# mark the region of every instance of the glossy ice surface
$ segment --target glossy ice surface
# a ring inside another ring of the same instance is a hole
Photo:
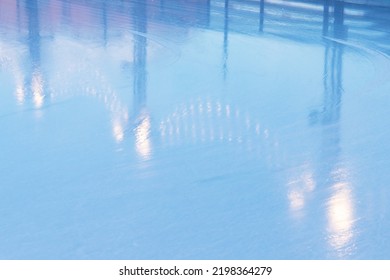
[[[113,1],[93,0],[0,0],[0,258],[5,259],[390,259],[390,14],[389,1],[359,1],[368,5],[337,1],[225,0],[144,0]]]

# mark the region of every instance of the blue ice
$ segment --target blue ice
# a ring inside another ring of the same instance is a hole
[[[356,1],[203,0],[197,1],[162,0],[152,1],[0,0],[0,259],[390,259],[390,253],[390,82],[390,8],[387,2],[378,0]]]

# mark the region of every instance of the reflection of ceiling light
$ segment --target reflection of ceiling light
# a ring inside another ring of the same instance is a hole
[[[42,107],[44,101],[43,84],[42,75],[41,77],[40,73],[34,73],[32,80],[32,85],[33,99],[35,107],[38,109]]]
[[[328,227],[330,234],[330,245],[336,249],[339,249],[346,245],[350,241],[353,236],[353,230],[354,218],[353,205],[351,191],[350,186],[346,183],[338,183],[333,186],[334,192],[328,203]]]
[[[217,111],[218,116],[222,115],[221,114],[221,105],[218,101],[216,108],[217,107],[216,109]]]
[[[120,121],[116,120],[113,124],[113,133],[114,137],[117,142],[122,142],[124,138],[124,132],[123,127]]]
[[[294,215],[298,212],[302,210],[305,204],[306,196],[315,189],[316,184],[314,180],[313,175],[309,168],[309,163],[304,165],[305,170],[299,177],[290,181],[287,185],[289,189],[288,194],[288,198],[290,206],[290,210],[292,211]]]
[[[203,100],[199,99],[189,104],[180,106],[169,115],[165,119],[161,121],[159,126],[160,134],[163,140],[168,136],[172,141],[182,142],[191,137],[193,141],[204,141],[208,140],[213,141],[216,139],[232,141],[240,143],[260,143],[270,137],[268,129],[261,131],[259,122],[252,119],[249,114],[245,114],[245,117],[241,115],[239,110],[234,108],[229,104],[223,104],[219,101]]]
[[[288,197],[290,204],[290,208],[294,211],[298,211],[302,209],[305,203],[304,195],[302,191],[298,191],[294,190],[294,191],[289,192]]]
[[[226,115],[229,119],[230,115],[230,106],[228,105],[226,105]]]
[[[150,141],[151,126],[150,115],[145,115],[147,116],[143,116],[143,118],[139,124],[135,129],[136,145],[136,150],[139,155],[144,159],[149,159],[151,155],[151,139]]]
[[[212,106],[210,102],[207,102],[207,110],[209,114],[212,112]]]
[[[19,85],[17,85],[16,90],[16,98],[19,105],[22,105],[24,102],[25,98],[25,94],[23,86]]]

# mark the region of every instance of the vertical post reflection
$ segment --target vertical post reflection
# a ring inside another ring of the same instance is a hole
[[[134,50],[133,54],[134,60],[134,66],[133,70],[134,76],[133,90],[134,106],[134,111],[136,119],[135,138],[136,152],[144,159],[148,159],[151,154],[151,139],[150,141],[151,125],[150,116],[146,110],[146,98],[147,76],[146,64],[147,60],[147,4],[143,1],[135,1],[133,8],[134,30],[135,28],[134,39]]]
[[[324,69],[324,105],[322,122],[325,124],[329,124],[337,122],[340,116],[340,110],[343,86],[342,85],[342,75],[343,53],[344,46],[337,42],[329,42],[329,39],[326,43]],[[344,2],[336,1],[334,5],[334,21],[333,36],[337,39],[346,39],[346,29],[344,25]],[[328,31],[329,18],[327,14],[328,8],[324,8],[324,17],[323,32],[327,33]],[[327,5],[327,1],[325,1],[325,5]]]
[[[346,253],[351,246],[351,242],[354,235],[353,227],[354,223],[354,217],[352,187],[349,178],[348,170],[344,167],[340,161],[340,128],[339,124],[342,101],[343,85],[342,75],[343,65],[343,55],[344,47],[341,43],[328,41],[325,46],[324,67],[324,105],[322,117],[323,133],[322,146],[322,162],[325,163],[321,171],[326,173],[324,178],[332,178],[330,187],[331,195],[327,203],[328,241],[330,245],[341,258]],[[345,40],[347,36],[346,29],[344,25],[344,1],[334,1],[334,13],[333,36],[336,39]],[[324,35],[328,34],[329,18],[329,12],[328,1],[325,1],[324,7],[323,26],[323,31]]]
[[[133,86],[134,94],[134,105],[136,114],[139,114],[141,110],[145,107],[146,103],[146,85],[147,73],[146,69],[147,51],[147,40],[146,36],[147,32],[147,21],[146,4],[142,1],[136,1],[134,4],[134,12],[133,16],[134,20],[134,28],[136,32],[134,34],[134,47],[133,51],[134,65],[133,69],[134,75],[134,82]]]
[[[259,19],[259,31],[262,32],[263,32],[264,26],[264,14],[265,2],[264,0],[260,0],[260,4]]]
[[[20,33],[21,26],[20,21],[21,23],[20,19],[21,15],[20,14],[20,1],[22,0],[17,0],[16,2],[17,18],[18,30]]]
[[[224,20],[224,30],[223,49],[223,77],[225,81],[226,79],[227,74],[228,68],[227,70],[228,51],[228,43],[229,23],[229,0],[225,0]]]
[[[28,41],[29,51],[32,62],[33,68],[38,68],[40,63],[40,39],[39,28],[40,30],[39,22],[38,5],[37,0],[30,0],[26,2],[26,6],[28,21]]]
[[[62,2],[61,11],[62,21],[66,24],[70,24],[71,13],[71,9],[70,0],[63,0]]]
[[[211,0],[207,0],[207,26],[210,27],[211,15]]]
[[[329,1],[331,0],[324,0],[323,15],[323,28],[322,32],[323,36],[327,36],[328,35],[329,23]]]
[[[39,12],[38,4],[37,0],[26,0],[25,4],[26,6],[26,11],[28,22],[28,39],[27,37],[29,53],[31,61],[31,73],[27,76],[26,87],[31,90],[33,99],[34,106],[38,109],[42,107],[44,102],[45,97],[44,92],[44,82],[40,68],[41,60],[41,40],[40,35]]]
[[[104,0],[102,4],[102,16],[103,30],[103,34],[104,46],[107,46],[107,28],[108,30],[107,21],[107,5],[106,0]]]
[[[338,1],[324,0],[322,33],[324,40],[323,91],[323,101],[322,110],[313,112],[310,115],[311,124],[318,123],[321,125],[321,145],[319,155],[319,166],[315,171],[315,182],[319,187],[323,187],[331,192],[326,204],[325,212],[326,222],[325,235],[331,254],[336,254],[340,259],[345,257],[354,250],[353,243],[355,232],[354,227],[355,219],[353,195],[353,188],[348,168],[341,158],[342,149],[340,144],[341,140],[340,123],[343,88],[343,61],[344,45],[339,41],[347,39],[347,29],[344,23],[344,1]],[[290,200],[291,208],[301,209],[303,207],[302,192],[298,193],[293,193]],[[334,13],[330,13],[331,9],[332,4]]]

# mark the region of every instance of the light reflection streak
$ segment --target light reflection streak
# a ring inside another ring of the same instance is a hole
[[[293,212],[301,210],[304,207],[305,201],[304,193],[301,191],[294,190],[289,192],[288,197],[290,203],[290,207]]]
[[[18,105],[23,105],[26,99],[26,90],[24,84],[24,76],[21,69],[19,63],[20,53],[18,49],[14,48],[9,49],[8,47],[3,45],[3,42],[0,42],[0,71],[3,67],[5,68],[9,68],[15,79],[16,88],[15,93],[16,101]]]
[[[256,124],[256,126],[255,130],[257,135],[261,134],[260,133],[260,125],[258,124]]]
[[[219,116],[221,116],[221,109],[222,107],[220,103],[218,101],[216,108],[218,117]]]
[[[189,104],[183,104],[179,106],[170,114],[160,121],[159,129],[160,137],[164,144],[182,144],[188,141],[192,143],[221,141],[234,142],[246,147],[246,150],[257,153],[266,154],[270,154],[269,158],[275,159],[273,155],[279,150],[279,142],[272,138],[269,131],[266,127],[260,129],[260,124],[258,120],[252,118],[250,114],[245,111],[241,112],[236,108],[230,104],[225,104],[219,100],[212,101],[209,98],[203,99],[198,98],[189,102]],[[169,143],[165,140],[169,137]]]
[[[17,102],[19,105],[23,105],[25,100],[25,93],[24,88],[23,86],[18,84],[16,88],[16,96]]]
[[[228,119],[230,116],[230,106],[228,105],[226,105],[226,115]]]
[[[164,141],[165,143],[166,133],[166,126],[163,121],[162,123],[161,121],[160,126],[160,131],[163,143]]]
[[[328,226],[329,236],[329,243],[334,249],[339,250],[346,246],[352,239],[354,235],[353,229],[355,218],[351,186],[346,182],[340,182],[332,186],[333,193],[331,197],[328,202],[327,209]]]
[[[207,102],[207,110],[210,115],[212,111],[212,107],[210,102]]]
[[[136,150],[139,155],[144,159],[148,159],[150,158],[152,149],[150,136],[151,132],[151,124],[150,117],[149,115],[145,115],[135,129],[135,138]]]
[[[287,185],[289,189],[288,193],[288,197],[290,210],[295,217],[302,217],[304,207],[306,203],[307,197],[309,193],[313,192],[316,186],[316,183],[314,179],[313,174],[310,170],[310,164],[305,164],[304,168],[304,172],[297,178],[290,181]]]
[[[33,74],[31,88],[33,94],[33,98],[34,104],[37,109],[41,108],[44,102],[43,82],[43,80],[41,75],[38,71]]]
[[[122,124],[120,120],[114,120],[113,125],[113,134],[115,139],[118,143],[123,141],[124,137],[124,129]]]

